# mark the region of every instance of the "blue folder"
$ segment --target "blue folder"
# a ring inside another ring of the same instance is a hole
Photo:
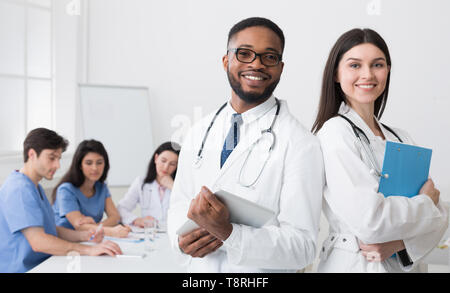
[[[385,197],[394,195],[412,197],[419,194],[420,189],[428,179],[432,150],[425,148],[406,144],[387,141],[386,146],[383,164],[382,175],[388,174],[387,179],[383,176],[380,178],[379,190]]]

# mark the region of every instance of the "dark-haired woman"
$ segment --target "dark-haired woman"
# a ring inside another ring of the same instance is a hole
[[[95,140],[84,140],[78,147],[74,155],[71,166],[53,192],[53,208],[55,215],[56,225],[77,230],[86,230],[98,226],[102,223],[104,232],[106,236],[120,237],[126,237],[131,230],[130,228],[119,224],[120,216],[113,202],[108,188],[105,182],[109,169],[109,162],[108,155],[102,143]],[[102,221],[104,212],[108,217]]]
[[[410,136],[404,131],[386,126],[379,122],[387,102],[391,65],[391,61],[387,45],[378,33],[369,29],[354,29],[342,35],[331,50],[324,73],[318,115],[312,129],[320,140],[323,153],[326,176],[326,184],[324,191],[323,211],[330,225],[330,232],[321,249],[319,272],[385,272],[420,271],[419,264],[422,258],[436,246],[443,235],[447,226],[447,213],[439,201],[439,191],[435,188],[431,178],[423,185],[418,195],[411,198],[403,196],[394,196],[386,197],[378,191],[380,168],[383,162],[386,140],[415,144]]]
[[[145,177],[139,177],[133,182],[125,196],[119,203],[117,207],[120,213],[121,217],[123,223],[140,227],[144,227],[145,220],[156,220],[160,223],[166,223],[167,211],[169,207],[170,195],[175,177],[177,166],[180,147],[177,143],[167,142],[159,146],[154,153],[149,163],[148,170]],[[140,203],[141,218],[132,213],[135,208]]]

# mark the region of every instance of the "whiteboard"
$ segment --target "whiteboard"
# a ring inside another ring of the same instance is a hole
[[[79,84],[79,92],[83,139],[94,139],[102,142],[108,153],[110,168],[107,179],[108,186],[129,186],[136,177],[145,173],[150,159],[153,153],[153,145],[148,88],[84,84]]]

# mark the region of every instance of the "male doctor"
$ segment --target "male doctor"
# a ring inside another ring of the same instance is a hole
[[[290,114],[286,102],[277,100],[272,94],[280,79],[284,64],[282,60],[284,45],[284,35],[280,28],[270,20],[262,18],[249,18],[237,23],[229,32],[227,53],[223,58],[223,65],[232,88],[230,100],[218,111],[209,115],[194,126],[187,135],[181,150],[177,174],[172,193],[168,217],[168,231],[175,251],[188,266],[189,272],[292,272],[304,268],[314,261],[321,208],[324,177],[321,151],[317,139]],[[272,221],[259,228],[229,222],[229,209],[212,193],[221,189],[274,211],[276,215]],[[177,231],[189,217],[201,227],[183,235],[177,235]]]

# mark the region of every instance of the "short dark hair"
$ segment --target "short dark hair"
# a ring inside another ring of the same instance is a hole
[[[50,150],[62,149],[63,153],[65,151],[69,143],[66,139],[59,135],[54,131],[44,128],[38,128],[29,132],[23,143],[23,147],[24,161],[25,163],[29,160],[28,153],[31,148],[35,151],[38,157],[44,149],[52,149]]]
[[[243,30],[250,27],[260,26],[265,27],[271,30],[280,38],[281,43],[282,53],[284,50],[285,42],[285,38],[282,30],[275,23],[268,19],[260,17],[252,17],[243,20],[237,23],[233,26],[229,32],[228,37],[227,46],[227,48],[229,44],[234,35]]]

